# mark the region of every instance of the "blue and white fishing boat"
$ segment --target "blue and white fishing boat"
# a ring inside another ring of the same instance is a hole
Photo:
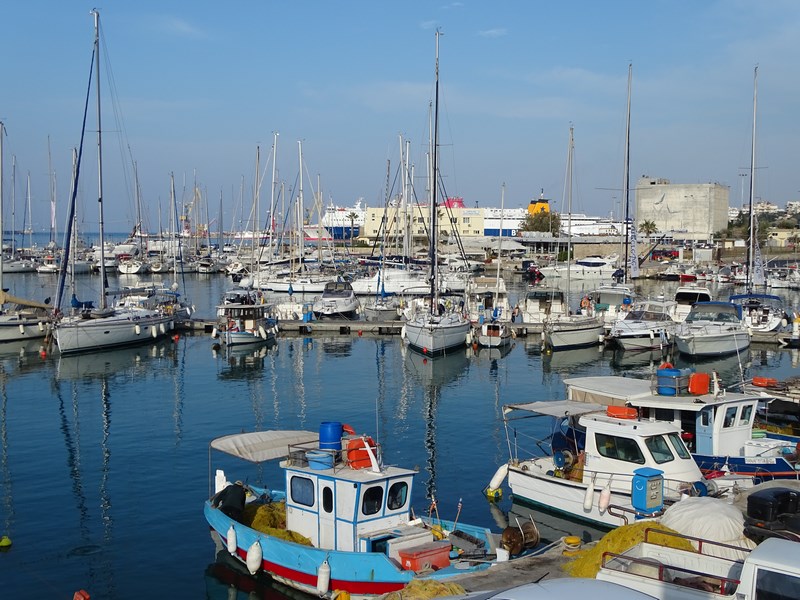
[[[235,302],[230,302],[217,306],[219,316],[217,325],[212,332],[212,338],[217,338],[228,347],[275,342],[278,329],[277,320],[271,315],[275,309],[273,305],[261,303]]]
[[[680,428],[682,437],[703,474],[712,479],[724,473],[728,478],[738,476],[753,479],[739,482],[742,487],[768,480],[785,478],[800,479],[798,456],[798,437],[774,434],[754,428],[759,404],[774,400],[767,390],[739,393],[721,389],[714,375],[672,369],[667,362],[667,368],[658,369],[654,381],[615,376],[578,377],[564,380],[568,400],[597,403],[601,405],[629,407],[637,411],[637,423],[652,423],[663,422]]]
[[[323,596],[346,592],[354,599],[370,598],[400,589],[415,579],[445,580],[489,568],[493,563],[533,552],[525,542],[525,527],[512,527],[502,536],[487,529],[458,522],[439,519],[435,502],[425,516],[416,516],[411,506],[415,470],[383,465],[380,445],[368,436],[355,435],[352,429],[337,422],[323,422],[318,433],[303,431],[266,431],[228,435],[211,441],[209,463],[211,467],[221,453],[258,465],[251,473],[262,473],[265,461],[279,460],[286,486],[273,490],[247,480],[245,472],[236,475],[246,482],[246,494],[228,481],[224,471],[216,469],[204,512],[213,537],[254,575],[262,571],[283,584],[309,594]],[[238,492],[239,505],[229,505],[232,492]],[[263,525],[271,515],[274,520],[269,527]]]

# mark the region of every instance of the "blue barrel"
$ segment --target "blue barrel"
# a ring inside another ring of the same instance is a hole
[[[659,395],[672,396],[677,395],[678,387],[678,378],[681,374],[681,370],[677,369],[666,368],[657,370],[657,391]]]
[[[319,435],[319,445],[320,449],[335,450],[342,450],[341,441],[343,432],[342,423],[340,422],[322,422],[320,426]]]

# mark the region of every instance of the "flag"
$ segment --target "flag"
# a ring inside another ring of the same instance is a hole
[[[633,279],[639,277],[640,272],[639,267],[638,254],[636,244],[636,230],[634,224],[629,221],[628,223],[629,245],[628,270],[629,278]]]

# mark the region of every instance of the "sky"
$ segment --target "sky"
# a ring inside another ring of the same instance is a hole
[[[272,157],[283,193],[276,194],[276,213],[282,218],[297,195],[302,147],[304,205],[312,212],[315,192],[328,204],[383,206],[386,196],[396,194],[401,139],[409,141],[417,198],[425,198],[425,168],[435,76],[436,30],[439,37],[439,166],[446,195],[462,197],[467,206],[524,207],[543,190],[556,210],[566,210],[564,194],[569,128],[574,127],[573,211],[608,217],[624,214],[624,168],[628,66],[632,65],[630,136],[630,188],[642,174],[685,184],[715,182],[730,186],[730,205],[749,202],[754,106],[754,68],[758,65],[755,198],[781,205],[800,198],[797,141],[800,137],[800,3],[795,0],[507,1],[239,1],[114,1],[100,2],[102,114],[105,230],[129,231],[141,213],[145,229],[169,228],[171,173],[179,210],[191,210],[192,220],[230,229],[243,224],[253,206],[257,151],[262,179],[258,206],[263,216],[272,201]],[[70,193],[73,149],[79,146],[94,34],[91,5],[59,0],[6,1],[0,11],[0,119],[5,125],[3,226],[49,231],[51,197],[56,197],[56,228],[62,232]],[[97,231],[97,129],[92,96],[77,193],[80,228]],[[195,187],[203,200],[191,204]]]

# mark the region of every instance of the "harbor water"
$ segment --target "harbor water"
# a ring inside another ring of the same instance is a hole
[[[234,597],[247,592],[247,583],[233,588],[215,566],[215,548],[201,510],[209,492],[209,441],[219,435],[263,429],[318,429],[322,422],[343,422],[381,442],[385,462],[420,469],[412,502],[417,513],[426,513],[434,497],[441,518],[454,518],[461,504],[460,520],[498,528],[519,514],[508,497],[490,505],[481,491],[510,453],[502,420],[503,404],[564,398],[564,376],[619,374],[649,378],[664,359],[659,351],[633,355],[595,348],[543,354],[537,337],[518,337],[507,351],[467,349],[433,361],[408,351],[398,336],[359,336],[354,327],[351,335],[280,337],[275,346],[225,353],[208,334],[197,332],[135,348],[62,358],[55,349],[41,354],[38,344],[0,346],[0,535],[7,535],[13,544],[0,554],[3,598],[68,598],[80,588],[103,599]],[[798,351],[753,345],[746,353],[695,365],[698,370],[718,372],[726,385],[755,375],[783,379],[797,373]],[[180,289],[196,307],[196,316],[212,319],[215,304],[231,283],[223,275],[186,275]],[[3,283],[14,295],[38,299],[54,295],[55,278],[34,274],[6,274]],[[589,535],[582,526],[554,523],[542,515],[553,535]],[[277,469],[252,474],[268,484],[280,485]],[[670,284],[644,282],[642,292],[654,294]],[[684,358],[668,356],[675,368],[692,367]],[[140,281],[123,277],[109,285],[136,285]],[[86,288],[98,287],[98,276],[85,276]],[[524,282],[515,282],[511,293],[524,294]],[[800,304],[797,298],[786,298],[791,306]]]

